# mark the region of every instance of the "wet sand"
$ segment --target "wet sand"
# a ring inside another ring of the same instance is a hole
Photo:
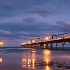
[[[18,67],[0,67],[0,70],[33,70],[35,69],[30,69]]]
[[[59,66],[58,69],[55,65],[55,64],[52,66],[36,66],[34,65],[36,61],[48,61],[46,62],[53,61],[54,63],[59,62],[64,62],[66,64],[70,64],[70,51],[62,50],[64,51],[60,50],[54,50],[56,51],[52,50],[40,49],[23,49],[17,48],[19,49],[15,49],[11,48],[13,49],[6,48],[8,49],[4,49],[0,50],[0,70],[60,70]],[[66,70],[63,68],[65,67],[61,68],[61,70]]]

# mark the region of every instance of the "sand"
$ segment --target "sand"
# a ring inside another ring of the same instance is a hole
[[[33,70],[35,69],[30,69],[18,67],[0,67],[0,70]]]

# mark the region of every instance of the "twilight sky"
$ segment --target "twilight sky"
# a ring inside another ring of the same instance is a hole
[[[4,45],[2,46],[20,46],[23,41],[24,43],[24,40],[28,40],[32,37],[37,37],[45,35],[50,35],[54,33],[69,32],[70,30],[70,0],[0,0],[0,40],[4,42]]]

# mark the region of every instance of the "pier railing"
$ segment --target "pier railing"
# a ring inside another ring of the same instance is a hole
[[[56,48],[57,50],[57,43],[62,43],[62,47],[64,50],[64,46],[66,42],[70,42],[70,33],[68,32],[69,33],[65,32],[67,33],[55,34],[51,35],[53,36],[45,36],[38,38],[33,38],[29,41],[27,43],[25,42],[20,45],[23,47],[34,48],[38,47],[43,48],[48,48],[48,44],[52,45],[51,46],[51,49],[53,49],[53,43],[55,43],[56,44]]]

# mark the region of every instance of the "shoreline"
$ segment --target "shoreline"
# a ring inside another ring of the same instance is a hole
[[[31,69],[19,67],[0,67],[0,70],[33,70],[35,69]]]

